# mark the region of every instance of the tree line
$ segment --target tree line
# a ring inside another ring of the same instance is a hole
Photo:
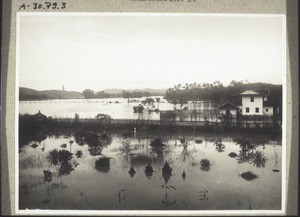
[[[171,88],[168,88],[166,92],[165,97],[168,101],[172,101],[183,102],[191,100],[210,101],[218,103],[230,102],[234,104],[241,104],[240,99],[236,94],[248,89],[267,89],[270,91],[270,95],[267,99],[273,101],[277,104],[281,105],[282,99],[282,85],[278,85],[265,83],[250,83],[242,81],[236,81],[232,80],[228,86],[224,86],[220,81],[216,81],[212,83],[187,83],[183,85],[182,84],[178,84]]]

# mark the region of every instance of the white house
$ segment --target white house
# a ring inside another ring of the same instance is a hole
[[[241,96],[242,100],[242,115],[261,115],[272,116],[273,114],[273,108],[272,103],[268,101],[268,96],[270,95],[269,90],[246,90],[239,94]]]

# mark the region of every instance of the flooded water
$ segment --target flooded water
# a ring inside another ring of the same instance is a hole
[[[133,111],[133,107],[139,105],[146,97],[141,98],[135,98],[136,101],[128,103],[128,99],[122,98],[91,99],[83,99],[61,100],[53,100],[31,101],[20,101],[19,106],[19,114],[35,114],[40,111],[47,116],[58,117],[64,117],[73,118],[75,117],[75,113],[79,114],[80,118],[94,118],[98,113],[110,115],[112,118],[119,119],[145,119],[156,120],[160,118],[159,113],[153,112],[149,113],[145,112],[141,114],[135,113]],[[151,98],[160,98],[160,102],[154,102],[152,109],[158,108],[160,110],[172,110],[174,107],[174,105],[169,103],[160,96],[159,95]],[[145,106],[146,110],[149,107]]]
[[[281,209],[281,154],[282,149],[280,141],[270,140],[267,136],[257,135],[248,136],[250,142],[239,146],[234,136],[226,135],[200,134],[194,135],[188,134],[162,134],[158,135],[139,132],[135,134],[120,132],[117,133],[87,134],[74,134],[55,136],[47,136],[44,140],[32,141],[19,149],[19,209],[61,209],[96,210],[228,210],[262,210],[276,210]]]

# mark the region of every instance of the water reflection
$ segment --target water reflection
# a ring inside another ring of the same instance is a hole
[[[30,146],[35,149],[36,148],[39,146],[35,143],[34,143]]]
[[[152,176],[154,171],[152,166],[151,165],[147,165],[145,168],[145,171],[144,171],[147,178],[150,180]]]
[[[104,132],[79,131],[74,134],[70,133],[68,137],[49,137],[42,143],[45,153],[39,148],[34,149],[30,146],[35,143],[39,146],[37,142],[32,141],[26,146],[21,148],[20,159],[20,202],[22,208],[34,207],[36,202],[28,202],[34,198],[38,198],[38,204],[45,208],[59,208],[57,204],[67,200],[71,201],[70,192],[80,184],[80,192],[85,192],[103,183],[107,188],[98,188],[91,197],[81,197],[79,203],[76,198],[70,208],[77,206],[81,209],[85,209],[84,203],[95,209],[115,209],[118,204],[125,202],[128,209],[140,209],[139,204],[144,204],[147,209],[159,209],[163,208],[178,209],[195,209],[204,208],[203,201],[208,209],[218,207],[217,199],[212,197],[208,198],[208,189],[211,196],[223,191],[225,187],[221,183],[227,183],[232,190],[232,196],[228,196],[228,205],[231,209],[243,207],[230,202],[238,200],[243,201],[244,193],[251,190],[256,191],[252,185],[245,185],[245,180],[251,182],[259,178],[259,183],[272,186],[272,190],[266,188],[264,194],[276,199],[281,195],[278,186],[279,181],[273,182],[269,180],[281,177],[273,173],[279,171],[281,147],[276,144],[276,150],[268,143],[264,146],[258,145],[252,148],[252,144],[238,145],[230,138],[218,135],[218,137],[198,135],[173,133],[165,135],[161,132],[149,133],[139,131],[135,134],[110,133]],[[249,195],[249,202],[258,204],[263,203],[262,207],[280,207],[275,201],[273,206],[259,198]],[[67,181],[70,189],[64,192],[60,191],[53,192],[47,195],[45,190],[64,188],[59,186],[58,180]],[[103,200],[108,199],[113,202],[105,205],[93,202],[95,198]],[[226,149],[216,152],[222,142],[226,142]],[[37,184],[41,181],[40,187],[35,189],[29,187]],[[87,182],[77,182],[78,178],[83,180],[86,176]],[[265,171],[271,171],[272,176],[266,175]],[[268,166],[267,161],[275,162],[276,163]],[[237,170],[244,172],[237,176]],[[150,202],[138,203],[144,199]],[[63,144],[67,144],[65,148],[59,147]],[[246,162],[250,165],[239,165]],[[36,178],[35,169],[39,174]],[[100,178],[97,182],[91,181]],[[116,165],[112,166],[114,159]],[[110,195],[111,188],[114,193]],[[231,163],[234,167],[228,167]],[[248,208],[249,204],[243,206]],[[161,174],[156,173],[161,170]],[[101,156],[93,157],[100,154]],[[212,204],[216,201],[216,205]]]
[[[48,156],[47,154],[46,158],[50,164],[55,165],[59,165],[58,170],[59,177],[60,176],[65,175],[69,175],[74,169],[74,167],[77,167],[78,163],[75,161],[71,162],[71,161],[73,158],[73,154],[66,150],[62,150],[54,149],[50,151],[49,150]],[[45,171],[44,174],[45,176]]]
[[[42,203],[46,204],[44,205],[50,204],[50,203],[52,200],[52,198],[56,190],[60,189],[61,191],[67,188],[67,185],[64,185],[63,182],[59,182],[61,183],[52,183],[47,185],[46,190],[46,198],[42,200]]]
[[[197,192],[200,194],[200,198],[197,200],[204,201],[208,200],[208,192],[205,188],[203,191]]]
[[[225,146],[226,145],[222,144],[222,141],[223,139],[219,137],[220,138],[215,139],[214,144],[216,146],[215,150],[220,153],[225,151]]]
[[[81,158],[83,154],[81,150],[78,150],[75,155],[78,157],[76,158]]]
[[[255,149],[255,146],[249,141],[250,140],[246,138],[244,139],[239,139],[237,143],[241,149],[241,151],[246,152],[247,152],[251,151]]]
[[[211,165],[210,161],[206,159],[202,159],[200,162],[200,169],[203,171],[207,172],[211,169]]]
[[[183,181],[185,181],[186,177],[186,175],[185,171],[183,171],[182,176]]]
[[[267,163],[267,158],[264,153],[263,153],[260,151],[256,151],[256,152],[252,154],[252,156],[250,160],[250,164],[254,164],[252,165],[255,166],[258,168],[265,167],[266,161]]]
[[[235,158],[239,155],[234,152],[231,152],[227,155],[232,158]]]
[[[241,177],[246,180],[249,181],[251,181],[259,177],[258,176],[258,175],[255,174],[250,171],[246,172],[245,172],[241,174]]]
[[[95,162],[95,169],[99,171],[100,172],[106,173],[109,172],[110,168],[110,158],[104,156],[102,157],[101,157],[97,160]]]
[[[47,170],[43,170],[44,176],[44,182],[51,182],[52,181],[53,173],[51,171]]]
[[[65,163],[61,164],[61,165],[58,170],[59,174],[59,176],[68,175],[72,172],[71,171],[75,170],[74,169],[73,165],[69,162]]]
[[[178,201],[177,200],[169,201],[168,198],[168,190],[173,190],[177,191],[177,190],[174,186],[168,185],[168,181],[169,181],[172,175],[172,169],[167,161],[166,161],[162,169],[162,176],[164,180],[164,185],[161,187],[165,189],[164,199],[162,201],[163,205],[164,203],[165,208],[174,204]]]
[[[274,149],[275,161],[274,166],[272,170],[274,172],[280,172],[278,164],[278,154],[275,148],[275,147],[274,145]]]
[[[119,204],[122,200],[125,200],[125,189],[122,189],[118,191],[118,200]]]
[[[129,171],[128,172],[131,178],[133,178],[136,172],[132,167],[131,167]]]

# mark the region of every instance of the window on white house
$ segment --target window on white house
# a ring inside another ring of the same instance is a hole
[[[254,102],[254,97],[250,97],[250,101],[253,102]]]
[[[266,109],[266,112],[268,112],[268,109]]]
[[[246,107],[246,113],[249,113],[250,110],[249,107]]]
[[[256,114],[257,113],[259,113],[259,108],[257,106],[255,109]]]

